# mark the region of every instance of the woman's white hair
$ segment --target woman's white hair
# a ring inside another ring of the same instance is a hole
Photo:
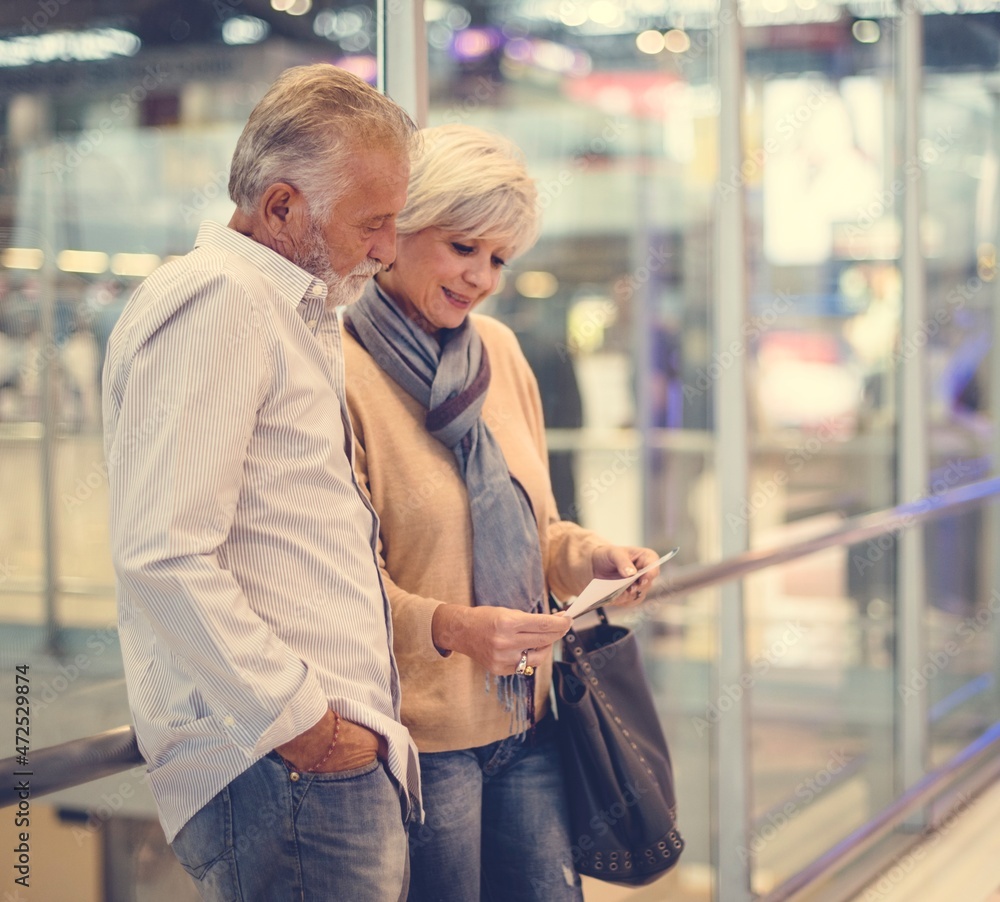
[[[528,175],[520,148],[503,137],[469,125],[444,125],[420,131],[420,140],[411,151],[411,171],[406,205],[397,218],[397,232],[406,236],[433,226],[472,237],[504,241],[511,249],[511,256],[517,256],[532,247],[538,237],[539,221],[537,192],[534,180]]]
[[[398,152],[403,159],[410,150],[416,126],[399,106],[353,74],[329,64],[316,64],[286,69],[252,111],[234,150],[229,182],[229,195],[242,213],[251,214],[268,186],[280,182],[289,183],[304,195],[313,221],[326,222],[337,198],[349,188],[351,174],[346,164],[353,152],[371,148]]]

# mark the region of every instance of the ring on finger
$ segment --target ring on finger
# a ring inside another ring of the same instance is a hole
[[[534,672],[534,666],[527,664],[528,650],[523,650],[518,664],[515,670],[515,675],[532,676]]]

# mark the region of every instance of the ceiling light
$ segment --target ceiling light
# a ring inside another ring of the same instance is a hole
[[[57,255],[57,267],[64,272],[75,272],[93,274],[104,273],[108,268],[109,259],[107,254],[102,252],[92,252],[76,250],[64,250]]]

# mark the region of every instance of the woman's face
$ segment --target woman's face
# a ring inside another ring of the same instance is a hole
[[[397,257],[390,271],[378,275],[378,283],[423,330],[434,335],[441,329],[459,327],[471,311],[496,290],[500,275],[509,255],[509,249],[504,243],[489,239],[476,239],[435,227],[429,227],[419,232],[397,237]]]

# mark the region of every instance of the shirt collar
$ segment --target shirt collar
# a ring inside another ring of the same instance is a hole
[[[219,248],[237,255],[250,263],[271,281],[276,291],[296,308],[303,299],[325,297],[328,289],[325,283],[271,249],[233,229],[213,221],[204,221],[199,228],[194,247],[207,246]]]

